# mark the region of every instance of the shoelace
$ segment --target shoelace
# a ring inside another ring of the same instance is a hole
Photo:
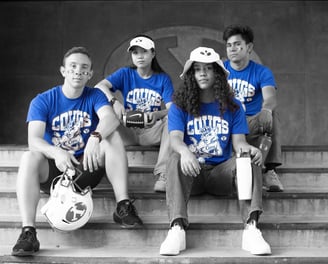
[[[30,242],[33,242],[34,238],[34,236],[33,232],[29,231],[24,231],[20,236],[18,240],[19,241],[24,241],[26,240]]]
[[[132,200],[120,207],[120,209],[118,213],[121,217],[125,217],[126,216],[130,214],[128,213],[133,213],[131,214],[136,215],[136,210],[133,204],[135,201],[134,199]]]
[[[162,172],[159,176],[159,180],[158,178],[159,181],[164,181],[165,183],[166,179],[166,178],[164,174]]]
[[[277,181],[277,175],[275,171],[273,169],[272,172],[271,170],[269,174],[271,179],[275,181]]]

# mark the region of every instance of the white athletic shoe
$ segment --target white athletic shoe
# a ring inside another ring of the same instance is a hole
[[[264,239],[261,232],[256,226],[255,222],[252,222],[248,224],[247,223],[246,227],[243,232],[242,241],[242,249],[249,252],[254,255],[267,255],[271,254],[271,250],[270,246]]]
[[[267,172],[263,174],[263,187],[266,191],[271,192],[280,192],[284,191],[284,188],[281,182],[277,173],[273,170],[268,170]]]
[[[163,255],[177,255],[182,251],[186,249],[186,237],[185,230],[183,229],[178,225],[174,225],[169,231],[167,236],[166,238],[161,245],[160,250],[160,254]]]

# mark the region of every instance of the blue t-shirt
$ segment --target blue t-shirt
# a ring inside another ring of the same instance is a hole
[[[74,99],[70,99],[65,96],[62,91],[62,86],[57,86],[38,95],[31,101],[27,117],[27,122],[39,120],[46,123],[46,126],[44,138],[48,143],[62,148],[73,153],[77,157],[82,155],[86,144],[91,132],[95,130],[98,124],[99,119],[96,113],[102,106],[109,105],[108,99],[106,97],[99,89],[95,88],[85,87],[81,96]]]
[[[249,134],[245,113],[239,101],[235,99],[235,102],[239,105],[239,109],[234,112],[227,110],[221,119],[218,103],[201,103],[200,117],[194,117],[193,115],[189,114],[174,104],[170,107],[168,115],[168,128],[170,132],[176,130],[184,132],[184,142],[197,158],[202,157],[207,164],[219,164],[231,158],[232,152],[232,134]]]
[[[225,68],[230,72],[228,79],[228,81],[234,92],[236,98],[241,101],[245,110],[247,116],[251,116],[256,114],[261,111],[262,107],[263,100],[262,91],[261,89],[265,86],[271,86],[276,87],[276,85],[273,74],[270,69],[266,67],[251,60],[246,68],[240,71],[234,70],[230,65],[230,61],[225,61],[224,64]]]
[[[172,101],[173,87],[172,82],[169,76],[165,73],[154,73],[150,78],[146,79],[141,78],[136,70],[129,67],[123,67],[110,75],[106,78],[112,85],[111,91],[114,92],[118,90],[121,91],[124,101],[124,105],[126,109],[131,110],[138,110],[144,112],[152,112],[161,110],[162,101],[166,104]]]

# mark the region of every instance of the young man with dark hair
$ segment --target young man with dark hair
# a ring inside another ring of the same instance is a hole
[[[268,191],[272,191],[276,192],[283,191],[283,186],[276,171],[276,167],[282,165],[282,159],[280,137],[280,125],[277,110],[277,89],[273,74],[269,68],[263,65],[257,63],[250,58],[253,48],[254,35],[252,30],[249,26],[235,25],[231,25],[224,30],[223,39],[226,44],[226,49],[228,60],[223,63],[230,73],[228,79],[229,84],[233,89],[236,98],[241,101],[245,110],[250,132],[246,139],[251,144],[258,147],[262,136],[266,133],[272,135],[272,144],[266,160],[264,162],[263,187]]]

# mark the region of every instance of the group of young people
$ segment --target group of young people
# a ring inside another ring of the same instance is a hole
[[[83,47],[74,47],[65,53],[60,71],[65,82],[38,95],[31,101],[27,116],[29,150],[23,154],[17,177],[17,195],[22,221],[22,231],[12,251],[12,256],[31,256],[41,248],[36,233],[35,219],[41,191],[49,193],[53,179],[68,169],[77,167],[83,172],[76,182],[81,188],[97,186],[105,174],[112,185],[117,206],[113,214],[114,221],[124,227],[132,228],[143,224],[128,195],[128,166],[125,145],[159,145],[159,156],[153,172],[157,180],[154,187],[156,192],[166,192],[170,228],[167,237],[160,246],[160,255],[177,255],[186,248],[186,230],[189,226],[187,205],[190,195],[205,193],[216,195],[229,194],[236,189],[236,154],[242,150],[251,153],[253,181],[252,199],[239,201],[244,227],[241,248],[254,254],[271,254],[271,247],[263,238],[257,226],[262,210],[262,188],[272,191],[282,191],[283,187],[276,172],[276,167],[281,165],[281,148],[279,138],[279,120],[277,114],[276,84],[270,69],[251,60],[250,55],[253,48],[253,30],[247,26],[231,25],[225,29],[223,36],[226,46],[228,60],[223,62],[215,50],[208,47],[196,47],[192,50],[180,76],[182,81],[180,86],[174,88],[169,76],[161,67],[156,58],[155,43],[149,36],[139,35],[132,39],[127,50],[131,55],[132,66],[120,68],[92,87],[85,86],[93,74],[92,61],[89,52]],[[142,111],[148,117],[144,128],[128,127],[121,121],[125,113],[134,110]],[[263,168],[262,155],[258,148],[259,140],[265,132],[272,134],[272,146]],[[122,100],[116,99],[117,92],[121,94]]]

